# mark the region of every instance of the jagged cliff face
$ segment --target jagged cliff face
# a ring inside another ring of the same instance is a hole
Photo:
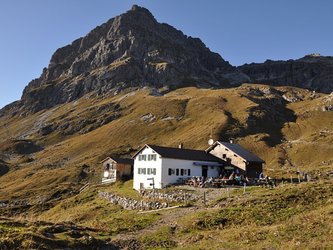
[[[314,54],[313,55],[309,55],[297,60],[277,61],[268,60],[264,63],[256,63],[248,64],[238,67],[243,73],[249,76],[252,82],[278,86],[287,85],[314,90],[325,93],[329,93],[333,91],[333,57],[326,57]]]
[[[147,9],[134,5],[131,10],[97,27],[84,37],[76,40],[71,44],[59,49],[53,54],[48,67],[44,69],[40,77],[30,82],[23,92],[22,99],[9,105],[0,111],[0,116],[7,114],[27,114],[51,108],[58,104],[74,101],[89,93],[96,96],[116,94],[129,87],[139,88],[144,86],[148,86],[165,91],[186,86],[210,87],[219,88],[234,86],[247,82],[260,83],[279,86],[288,85],[329,93],[333,91],[333,57],[324,57],[316,55],[311,55],[297,60],[279,61],[273,61],[269,60],[260,64],[246,64],[237,68],[232,66],[219,55],[210,51],[199,39],[186,36],[180,31],[167,24],[158,23],[154,17]]]
[[[169,25],[158,23],[148,10],[134,5],[131,10],[97,27],[84,37],[76,40],[71,44],[59,49],[53,54],[48,67],[44,69],[40,78],[31,81],[24,91],[20,105],[21,109],[29,110],[33,112],[77,99],[90,92],[94,92],[98,94],[112,93],[128,87],[137,87],[146,86],[174,88],[185,86],[214,87],[228,86],[246,81],[248,78],[234,67],[222,59],[220,55],[212,52],[197,38],[188,37]]]

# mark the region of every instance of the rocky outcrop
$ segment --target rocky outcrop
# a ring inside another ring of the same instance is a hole
[[[158,88],[166,86],[170,89],[186,86],[213,87],[222,87],[242,83],[249,78],[225,61],[216,53],[211,52],[199,39],[186,36],[180,31],[165,23],[159,23],[147,9],[134,5],[131,10],[119,16],[113,18],[90,32],[84,37],[77,39],[69,45],[59,49],[53,54],[48,67],[44,69],[39,79],[32,80],[24,90],[20,103],[14,107],[7,107],[7,110],[11,108],[15,110],[22,109],[34,112],[77,99],[90,92],[94,92],[98,95],[116,93],[120,90],[129,87],[152,86]]]
[[[333,91],[333,57],[323,56],[316,54],[311,54],[297,60],[277,61],[268,60],[263,63],[256,63],[248,64],[238,67],[244,74],[248,75],[253,83],[259,83],[277,86],[284,86],[286,85],[303,88],[325,93],[329,93]]]

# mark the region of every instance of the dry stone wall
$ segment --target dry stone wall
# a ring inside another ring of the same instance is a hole
[[[184,203],[195,200],[199,198],[192,194],[181,191],[175,191],[171,193],[163,193],[156,191],[149,190],[141,193],[143,199],[139,201],[134,199],[120,196],[112,193],[106,192],[99,192],[99,197],[103,198],[107,200],[114,205],[118,205],[125,209],[130,210],[149,210],[160,209],[169,207],[171,202]]]

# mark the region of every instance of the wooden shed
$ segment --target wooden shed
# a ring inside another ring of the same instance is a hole
[[[134,160],[129,158],[127,158],[107,157],[107,158],[102,161],[101,160],[103,172],[102,175],[102,183],[110,183],[115,182],[119,180],[125,179],[129,179],[133,177],[133,170]]]

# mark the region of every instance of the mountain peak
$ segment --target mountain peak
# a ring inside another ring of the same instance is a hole
[[[219,55],[210,51],[199,39],[186,36],[180,31],[169,25],[158,23],[150,11],[138,5],[134,5],[129,11],[114,18],[90,31],[87,35],[74,41],[70,44],[57,50],[52,56],[48,67],[44,69],[40,77],[30,82],[23,92],[22,99],[18,104],[20,110],[24,110],[28,112],[36,112],[42,109],[47,109],[59,104],[75,100],[90,92],[103,95],[117,93],[121,90],[130,87],[137,87],[150,86],[155,88],[166,87],[170,89],[186,86],[211,87],[223,87],[241,83],[247,80],[247,76],[228,63]]]
[[[130,11],[135,12],[140,12],[145,13],[151,15],[152,15],[150,11],[147,9],[143,7],[139,6],[135,4],[131,7]]]
[[[152,13],[147,9],[143,7],[137,5],[133,5],[130,10],[129,10],[125,13],[120,15],[119,17],[130,16],[138,19],[135,21],[139,21],[139,23],[142,19],[143,18],[148,18],[153,20],[156,21],[156,20]]]

